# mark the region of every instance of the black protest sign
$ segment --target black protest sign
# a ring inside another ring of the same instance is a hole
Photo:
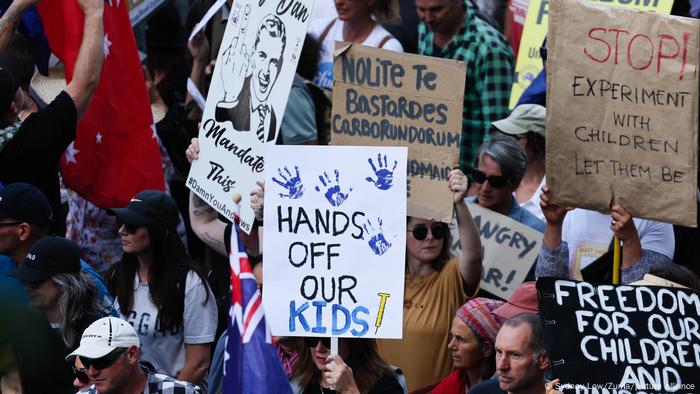
[[[544,323],[545,342],[555,377],[559,378],[564,392],[577,394],[600,393],[632,394],[675,393],[684,394],[697,393],[700,385],[700,293],[687,289],[647,286],[617,285],[602,285],[551,278],[540,278],[537,282],[541,318]]]

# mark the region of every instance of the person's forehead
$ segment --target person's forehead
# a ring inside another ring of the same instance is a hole
[[[448,7],[453,5],[460,0],[416,0],[416,4],[417,8],[422,9],[439,9]]]
[[[454,317],[452,323],[451,330],[453,334],[457,334],[465,338],[469,338],[474,336],[472,331],[463,320],[458,317]]]
[[[426,225],[428,226],[436,222],[432,220],[415,217],[411,217],[409,224],[416,225]]]
[[[488,175],[500,175],[502,171],[500,164],[492,157],[488,154],[485,154],[480,157],[478,165],[478,169],[482,171]]]
[[[521,324],[517,326],[502,326],[496,338],[496,347],[502,350],[512,350],[523,351],[527,349],[528,342],[531,329],[528,324]]]

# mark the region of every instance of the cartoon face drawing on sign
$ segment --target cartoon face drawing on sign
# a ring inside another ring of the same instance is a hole
[[[286,27],[280,18],[269,13],[262,19],[257,31],[253,48],[250,55],[244,43],[238,48],[234,47],[239,43],[233,43],[224,52],[222,58],[221,76],[223,83],[224,97],[217,105],[215,115],[216,121],[221,122],[230,121],[234,129],[238,131],[255,131],[257,138],[262,142],[274,141],[277,121],[274,109],[267,101],[280,73],[283,62],[283,56],[286,45]],[[247,17],[242,23],[247,24]],[[242,32],[247,27],[242,26]]]

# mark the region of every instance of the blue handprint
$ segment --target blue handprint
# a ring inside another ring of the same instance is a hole
[[[287,166],[284,167],[285,174],[280,167],[277,171],[280,177],[284,181],[281,181],[274,177],[272,179],[274,182],[287,189],[287,194],[279,193],[279,197],[287,197],[291,199],[297,199],[301,197],[304,193],[304,189],[303,184],[300,177],[299,170],[298,166],[295,166],[295,176],[291,173]]]
[[[366,224],[363,224],[364,231],[362,235],[363,240],[368,240],[368,244],[374,253],[379,256],[383,255],[391,246],[391,243],[388,242],[384,236],[382,228],[382,222],[381,218],[377,218],[378,225],[376,229],[371,225],[371,219],[368,219]],[[364,238],[366,234],[367,238]]]
[[[335,178],[335,182],[332,182],[328,174],[324,171],[323,175],[319,175],[319,179],[322,185],[326,190],[324,195],[329,202],[332,206],[337,207],[341,205],[349,196],[349,193],[354,189],[350,188],[346,193],[341,192],[339,181],[339,171],[334,169]],[[321,186],[316,186],[315,190],[321,192]]]
[[[369,182],[374,183],[376,187],[380,190],[386,190],[390,189],[393,185],[393,173],[397,165],[397,161],[395,161],[391,170],[388,169],[387,156],[385,153],[384,157],[382,162],[381,154],[377,154],[378,169],[374,164],[371,158],[368,159],[368,161],[377,178],[376,181],[370,177],[365,178]]]

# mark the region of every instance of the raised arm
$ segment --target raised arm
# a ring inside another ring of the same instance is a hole
[[[28,8],[37,4],[39,0],[13,0],[5,12],[0,19],[0,50],[5,50],[7,47],[21,18],[21,14]]]
[[[78,54],[72,79],[65,90],[72,97],[79,120],[85,112],[99,82],[103,61],[105,56],[103,46],[104,39],[103,18],[103,0],[77,0],[78,4],[85,15],[82,41]]]
[[[227,256],[225,243],[226,241],[224,235],[227,224],[219,219],[216,211],[203,200],[190,191],[189,208],[189,212],[191,224],[194,233],[206,244],[222,255]],[[193,138],[190,145],[186,151],[186,157],[190,163],[199,158],[199,144],[197,138]]]
[[[461,170],[455,169],[450,172],[448,176],[449,189],[453,192],[453,199],[457,218],[460,242],[462,249],[462,253],[459,260],[459,269],[463,282],[464,289],[467,295],[471,295],[476,292],[481,277],[482,265],[482,247],[478,230],[475,224],[465,201],[468,187],[467,179],[464,175]]]

